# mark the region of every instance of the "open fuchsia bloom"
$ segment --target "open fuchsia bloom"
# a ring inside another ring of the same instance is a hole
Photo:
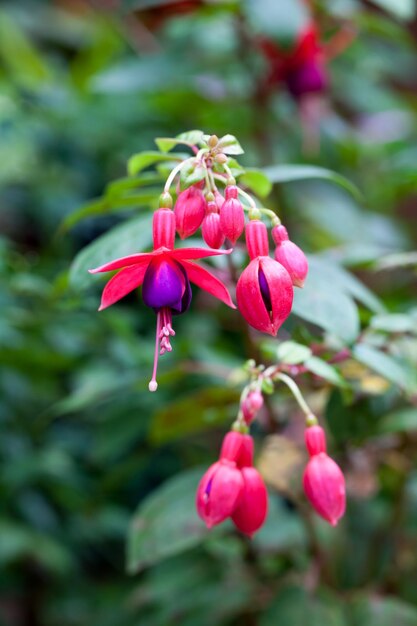
[[[268,256],[269,249],[266,225],[259,220],[251,220],[246,226],[246,242],[251,261],[241,275],[237,284],[236,296],[239,310],[248,323],[256,329],[274,336],[291,311],[293,299],[293,287],[289,273],[282,265]]]
[[[220,460],[209,468],[201,480],[197,491],[196,502],[197,512],[209,528],[221,522],[230,517],[241,532],[251,536],[262,526],[266,518],[268,506],[267,491],[262,478],[258,471],[252,467],[253,461],[253,439],[248,435],[232,431],[225,436],[220,455]]]
[[[228,291],[224,284],[203,267],[191,261],[191,259],[198,259],[231,252],[231,250],[215,250],[199,248],[190,248],[174,249],[175,229],[175,214],[169,209],[159,209],[154,213],[153,224],[153,232],[154,248],[153,252],[136,254],[114,260],[90,271],[92,273],[120,270],[106,285],[103,291],[99,310],[103,310],[116,302],[133,290],[143,284],[142,297],[145,304],[153,309],[157,315],[155,356],[152,379],[149,384],[149,389],[154,392],[157,388],[156,378],[158,355],[172,350],[170,338],[175,335],[172,325],[172,316],[184,313],[189,307],[192,295],[190,281],[205,290],[229,306],[235,308]]]
[[[346,505],[345,482],[343,474],[339,467],[326,453],[325,433],[320,426],[312,426],[307,428],[305,437],[307,448],[311,457],[306,467],[303,478],[303,483],[305,494],[317,513],[332,525],[336,526],[340,518],[344,515]]]
[[[294,285],[298,287],[303,287],[308,271],[308,262],[304,253],[296,244],[289,240],[288,234],[286,228],[282,225],[276,226],[272,229],[272,237],[276,245],[275,254],[275,260],[279,262],[288,272]]]
[[[234,185],[228,185],[225,190],[225,201],[221,204],[220,213],[220,222],[222,231],[225,237],[231,241],[233,246],[244,230],[245,222],[243,206],[238,199],[238,188]]]
[[[203,193],[198,186],[192,185],[184,191],[180,192],[174,207],[176,229],[181,239],[184,239],[194,234],[201,225],[205,215],[205,207],[206,205]]]

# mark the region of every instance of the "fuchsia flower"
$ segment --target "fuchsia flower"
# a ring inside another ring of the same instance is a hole
[[[245,222],[243,206],[238,199],[238,187],[235,185],[228,185],[225,190],[225,201],[221,204],[220,213],[220,222],[222,231],[225,237],[229,239],[232,243],[234,245],[242,233],[244,229]]]
[[[286,228],[281,225],[275,226],[272,230],[272,237],[276,245],[275,254],[275,259],[288,271],[294,286],[303,287],[308,271],[308,262],[304,253],[296,244],[289,240],[288,234]]]
[[[205,215],[205,200],[202,192],[198,185],[192,185],[184,191],[180,192],[174,207],[176,229],[181,239],[184,239],[194,234],[201,225]]]
[[[258,390],[254,390],[249,392],[245,399],[243,401],[241,406],[243,415],[245,422],[249,425],[254,419],[262,407],[264,403],[263,397],[262,393]]]
[[[345,513],[346,501],[344,476],[340,468],[326,453],[326,445],[325,434],[322,428],[317,425],[306,428],[305,439],[307,448],[311,457],[304,472],[303,483],[305,493],[316,512],[333,526],[336,526],[339,520]]]
[[[210,248],[216,249],[220,248],[223,244],[225,240],[225,236],[222,231],[220,221],[218,205],[216,201],[207,201],[206,213],[202,225],[202,235],[205,242]]]
[[[157,388],[156,375],[159,354],[171,351],[170,337],[175,335],[172,325],[172,316],[184,313],[189,307],[192,295],[190,281],[205,290],[232,308],[236,308],[231,299],[228,291],[224,284],[203,267],[196,264],[190,259],[199,259],[211,256],[230,253],[231,250],[215,250],[199,248],[190,248],[174,249],[175,229],[175,216],[172,210],[163,208],[156,211],[153,218],[153,232],[154,250],[149,253],[139,253],[114,260],[90,271],[92,273],[120,270],[106,285],[103,291],[99,310],[103,310],[143,284],[142,297],[145,304],[154,309],[157,316],[155,354],[152,378],[149,384],[149,389],[154,392]]]
[[[237,528],[242,532],[251,536],[261,527],[266,518],[268,505],[266,488],[262,478],[257,470],[252,467],[253,461],[253,441],[251,437],[231,430],[226,436],[223,442],[219,460],[210,467],[201,479],[196,496],[196,507],[199,515],[209,528],[231,517]]]
[[[266,226],[259,220],[251,220],[246,226],[246,240],[249,256],[251,260],[249,264],[238,279],[236,295],[239,310],[248,323],[256,329],[275,336],[279,328],[291,312],[293,297],[293,288],[290,276],[285,268],[279,263],[268,256],[269,252],[268,237]]]

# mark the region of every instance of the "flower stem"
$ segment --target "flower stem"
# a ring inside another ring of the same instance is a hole
[[[176,166],[174,168],[169,175],[166,181],[164,188],[164,193],[169,192],[171,186],[176,176],[186,164],[196,159],[195,155],[181,162]]]
[[[292,378],[285,374],[281,373],[277,373],[273,375],[273,379],[277,381],[277,379],[286,384],[292,393],[299,406],[305,415],[308,425],[312,425],[317,423],[317,419],[305,400],[298,386]],[[264,375],[269,371],[267,369]]]

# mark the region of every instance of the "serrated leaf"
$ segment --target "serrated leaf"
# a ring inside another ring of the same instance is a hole
[[[180,161],[184,158],[189,158],[188,154],[183,155],[179,154],[170,154],[153,151],[144,152],[138,153],[129,158],[128,163],[128,172],[130,176],[134,176],[142,170],[156,163],[171,160],[175,160]]]
[[[177,475],[169,480],[156,490],[141,503],[133,517],[128,534],[127,557],[127,568],[130,573],[136,573],[145,567],[198,545],[203,539],[207,533],[206,528],[195,512],[195,492],[205,469],[193,469]]]
[[[88,273],[88,269],[96,267],[116,258],[143,251],[152,245],[152,214],[145,214],[131,220],[129,220],[114,228],[91,243],[78,253],[74,259],[70,269],[69,278],[70,284],[77,289],[83,289],[94,283],[94,277]]]
[[[272,183],[289,183],[302,180],[315,179],[327,180],[336,184],[342,187],[358,200],[362,200],[362,195],[358,188],[350,181],[341,175],[330,170],[317,166],[289,164],[287,165],[276,165],[263,168],[263,171]]]
[[[315,356],[312,356],[304,362],[304,366],[311,372],[316,375],[330,382],[335,385],[346,388],[347,384],[341,375],[334,366]]]
[[[226,154],[237,155],[245,153],[235,136],[228,134],[220,138],[218,145],[222,152]]]
[[[301,344],[297,343],[293,341],[286,341],[279,344],[276,351],[276,355],[279,361],[286,364],[297,364],[302,363],[312,355],[311,349]]]
[[[256,169],[246,169],[245,173],[239,178],[239,182],[248,187],[256,194],[260,197],[263,198],[267,197],[270,193],[272,189],[272,184],[268,177],[265,173],[260,170]]]

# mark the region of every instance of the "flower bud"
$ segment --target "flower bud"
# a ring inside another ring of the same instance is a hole
[[[220,248],[224,244],[225,237],[221,229],[219,212],[216,201],[207,203],[206,215],[202,224],[202,235],[205,242],[208,246],[214,249]]]
[[[196,506],[198,514],[209,528],[222,522],[233,513],[240,499],[243,487],[243,477],[241,471],[237,468],[235,463],[224,459],[222,459],[211,466],[204,475],[199,484],[196,497]]]
[[[253,327],[258,330],[275,336],[279,328],[290,314],[293,300],[293,288],[290,276],[283,266],[267,256],[261,256],[252,260],[242,273],[237,284],[236,294],[238,307],[245,320]]]
[[[214,193],[214,196],[218,211],[219,213],[221,209],[225,201],[225,200],[221,193],[216,189]]]
[[[238,504],[232,515],[232,519],[237,528],[242,532],[250,536],[260,529],[266,518],[268,507],[268,500],[267,491],[263,479],[257,470],[252,467],[242,467],[241,472],[243,479],[243,486]]]
[[[249,467],[253,466],[254,448],[254,442],[252,436],[246,433],[241,441],[241,445],[238,458],[237,459],[237,464],[239,468]]]
[[[344,515],[346,503],[345,486],[345,482],[343,474],[338,465],[323,451],[311,457],[306,467],[303,478],[303,483],[305,494],[317,513],[333,526],[337,524],[339,519]]]
[[[255,219],[256,220],[251,220],[246,224],[245,229],[246,243],[250,259],[252,260],[259,256],[268,256],[269,252],[268,233],[266,225],[262,221]]]
[[[163,247],[167,248],[171,250],[174,248],[175,234],[175,222],[176,222],[174,213],[171,209],[165,208],[160,208],[153,214],[153,234],[154,250]]]
[[[308,272],[308,262],[304,253],[296,244],[289,240],[287,231],[285,227],[281,225],[272,228],[272,236],[276,245],[275,254],[275,258],[288,272],[294,285],[302,288]]]
[[[181,239],[187,238],[195,233],[200,226],[204,218],[205,212],[205,200],[201,189],[194,185],[179,193],[174,209],[176,220],[176,225],[177,231]]]
[[[229,431],[224,438],[220,454],[220,460],[225,459],[229,461],[238,462],[238,460],[245,437],[245,435],[239,432],[235,431]]]
[[[314,456],[323,452],[326,453],[326,438],[325,433],[322,427],[318,425],[314,425],[307,428],[305,432],[305,440],[306,446],[310,456]]]
[[[253,390],[255,391],[250,391],[243,401],[241,407],[244,419],[247,424],[250,424],[256,416],[259,411],[262,407],[264,402],[262,393],[258,390]]]
[[[222,232],[232,243],[234,245],[242,233],[245,225],[244,212],[241,202],[237,199],[238,193],[237,187],[234,185],[228,185],[225,190],[225,201],[222,205],[220,211],[220,221]]]

